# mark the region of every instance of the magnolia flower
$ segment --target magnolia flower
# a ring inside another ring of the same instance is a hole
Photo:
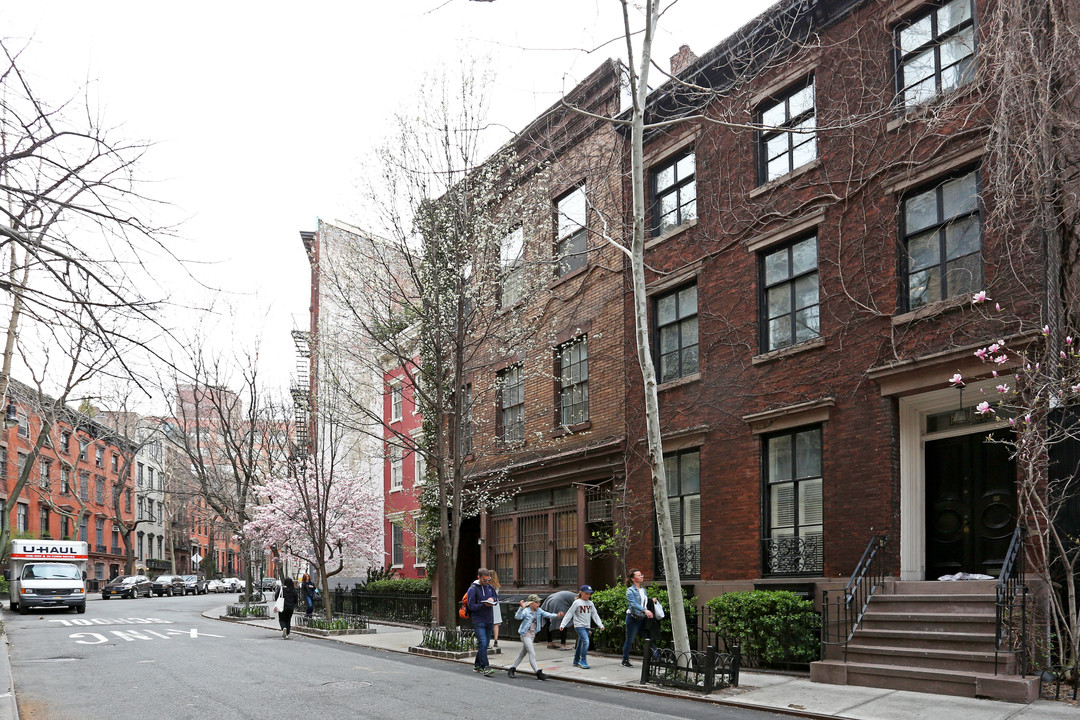
[[[1080,393],[1080,384],[1071,387],[1072,392],[1076,393]]]
[[[963,386],[964,384],[962,376],[958,371],[955,375],[951,377],[949,382],[953,385],[958,386]]]
[[[987,348],[980,348],[974,352],[974,355],[984,361],[988,352]]]
[[[983,401],[976,406],[976,414],[984,415],[990,412],[990,405],[988,401]]]
[[[1000,384],[995,387],[999,393],[1007,393],[1011,390],[1007,384]]]
[[[1072,336],[1067,336],[1065,341],[1066,345],[1070,345],[1071,346],[1073,344],[1073,340]]]
[[[986,291],[981,291],[977,293],[972,296],[972,302],[977,304],[983,302],[988,299]]]
[[[997,364],[1002,364],[1008,361],[1008,357],[1004,353],[1000,355],[996,356],[992,359]]]
[[[1000,303],[995,303],[995,308],[997,312],[1000,312],[1002,309]]]
[[[990,353],[995,353],[1001,349],[1001,345],[997,343],[993,343],[986,349]]]
[[[1008,420],[1009,425],[1011,426],[1015,426],[1016,422],[1015,418],[1010,417]]]
[[[1041,332],[1044,336],[1048,336],[1050,332],[1050,330],[1048,325],[1044,325]]]
[[[1059,351],[1059,355],[1061,359],[1065,359],[1067,357],[1065,352],[1063,351]]]
[[[1031,415],[1029,412],[1027,415],[1026,413],[1024,419],[1025,423],[1030,423],[1031,421]]]
[[[992,371],[992,376],[996,378],[997,376],[998,378],[998,372],[995,370]]]

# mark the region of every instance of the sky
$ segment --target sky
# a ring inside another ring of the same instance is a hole
[[[87,82],[94,107],[127,138],[154,142],[140,169],[150,195],[164,203],[155,210],[155,222],[178,226],[173,252],[187,260],[198,284],[174,266],[162,266],[159,282],[178,309],[170,317],[205,330],[222,354],[259,347],[261,375],[269,385],[286,389],[295,373],[296,358],[290,330],[307,327],[309,269],[298,232],[315,229],[319,218],[365,226],[359,191],[373,150],[387,133],[392,115],[407,109],[424,77],[467,56],[489,62],[495,73],[491,111],[493,150],[608,58],[623,58],[622,19],[618,0],[445,0],[254,2],[192,0],[181,4],[123,0],[68,2],[38,0],[0,6],[0,33],[17,47],[27,46],[20,63],[34,79],[39,94],[62,99]],[[662,67],[682,43],[701,55],[768,7],[767,0],[677,0],[660,20],[654,56]],[[217,311],[206,320],[178,308],[210,306]]]

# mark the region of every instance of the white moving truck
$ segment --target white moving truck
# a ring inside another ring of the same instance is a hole
[[[81,541],[35,540],[13,539],[11,543],[9,580],[10,610],[25,613],[33,606],[69,607],[83,614],[86,609],[86,571],[88,559],[88,544]]]

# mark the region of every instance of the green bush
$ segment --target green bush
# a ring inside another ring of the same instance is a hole
[[[620,585],[596,591],[591,598],[605,625],[605,631],[595,631],[592,642],[595,647],[610,650],[621,650],[626,638],[625,621],[628,604],[626,600],[626,585]],[[666,588],[652,586],[646,588],[648,596],[657,598],[667,612],[671,608]],[[684,605],[686,612],[688,625],[693,627],[696,616],[696,598],[684,596]],[[666,638],[671,638],[671,628],[670,613],[661,622],[662,635]]]
[[[377,580],[367,583],[362,590],[367,592],[385,594],[414,594],[431,596],[431,586],[430,579],[424,578],[397,578],[395,579]]]
[[[820,655],[820,615],[814,610],[813,603],[789,591],[755,591],[729,593],[710,599],[707,604],[712,613],[712,628],[727,647],[740,646],[743,665],[753,667],[799,664],[805,664],[818,659]]]

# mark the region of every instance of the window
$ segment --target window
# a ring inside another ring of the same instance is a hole
[[[104,467],[104,448],[100,447],[96,447],[95,452],[95,462],[96,466],[100,468]]]
[[[907,268],[907,308],[912,310],[946,298],[974,293],[981,289],[983,280],[982,272],[981,239],[982,233],[977,172],[970,172],[960,177],[952,178],[932,188],[904,198],[901,209],[901,221]]]
[[[65,431],[61,433],[61,449],[64,454],[70,455],[71,451],[71,442],[72,436],[70,432]]]
[[[71,493],[71,487],[70,468],[61,465],[60,475],[61,485],[61,494],[66,495]]]
[[[390,474],[390,490],[400,490],[403,486],[403,468],[402,447],[395,445],[389,445],[388,450]]]
[[[155,522],[154,507],[154,503],[151,501],[147,501],[147,520],[151,522]]]
[[[558,422],[565,427],[585,422],[589,419],[588,356],[587,337],[580,337],[564,344],[557,351],[559,386],[559,401],[560,415]]]
[[[136,478],[138,487],[142,487],[144,482],[144,477],[145,467],[143,463],[137,463],[137,469]]]
[[[395,566],[403,566],[404,562],[404,528],[399,524],[391,523],[392,533],[392,564]]]
[[[137,501],[137,520],[145,520],[144,499],[140,497]]]
[[[21,452],[17,452],[17,478],[21,478],[28,459],[27,455]]]
[[[111,536],[111,547],[114,553],[120,550],[120,534],[119,527],[114,523],[112,527]]]
[[[520,443],[524,441],[524,379],[522,366],[518,364],[500,372],[497,377],[499,404],[498,426],[497,431],[499,440],[505,444]]]
[[[148,489],[154,489],[154,468],[147,466],[147,485]]]
[[[80,519],[79,526],[79,539],[84,542],[89,542],[88,529],[88,517],[84,516]]]
[[[500,579],[501,584],[510,585],[514,582],[514,562],[513,558],[514,552],[514,522],[512,518],[503,518],[494,521],[494,542],[493,546],[494,558],[494,568]]]
[[[50,477],[51,461],[47,459],[41,459],[39,462],[39,473],[40,487],[44,490],[48,491],[50,487]]]
[[[660,297],[655,302],[655,314],[657,326],[657,345],[659,358],[660,382],[666,382],[697,373],[699,369],[697,300],[696,283]]]
[[[163,543],[163,537],[159,535],[157,538],[157,558],[164,558]]]
[[[21,532],[29,532],[28,519],[28,505],[21,503],[17,503],[17,520],[16,529]]]
[[[558,276],[563,276],[586,265],[587,236],[586,227],[586,200],[584,188],[578,188],[556,202],[557,226],[556,260]]]
[[[89,474],[85,472],[81,472],[79,478],[79,496],[83,501],[89,500]]]
[[[765,183],[785,175],[816,159],[816,122],[814,82],[812,75],[806,82],[789,91],[786,95],[776,98],[764,106],[759,113],[758,122],[763,126],[759,136],[759,183]]]
[[[115,452],[111,456],[111,461],[112,471],[115,473],[119,472],[119,457]]]
[[[79,457],[78,455],[80,461],[87,461],[87,449],[89,442],[82,440],[79,441],[80,446]]]
[[[165,519],[163,502],[156,502],[157,508],[157,515],[159,519],[163,520]]]
[[[50,536],[50,513],[49,508],[45,506],[40,506],[40,525],[39,529],[42,537]]]
[[[426,463],[424,454],[421,448],[423,441],[421,437],[414,439],[414,448],[412,452],[414,463],[414,486],[424,485],[426,479]]]
[[[8,451],[7,447],[0,447],[0,477],[6,482],[8,475],[8,466],[7,457]]]
[[[970,81],[974,75],[973,57],[975,46],[974,38],[975,34],[971,0],[953,0],[949,2],[934,2],[928,11],[898,26],[896,30],[897,87],[899,103],[904,107],[914,107],[940,94]]]
[[[126,490],[124,494],[125,500],[125,512],[131,512],[132,508],[132,493],[130,489]]]
[[[767,573],[788,573],[821,572],[823,567],[822,529],[823,525],[822,480],[822,437],[820,428],[798,430],[768,437],[764,441],[765,490],[767,519],[767,533],[764,553]]]
[[[680,575],[691,577],[700,577],[700,450],[694,449],[666,455],[664,459],[667,482],[667,493]],[[663,576],[663,564],[657,551],[657,575]]]
[[[764,255],[761,266],[763,295],[762,317],[764,321],[762,347],[767,352],[820,337],[819,286],[817,255],[817,237],[809,237]]]
[[[391,419],[392,422],[400,421],[402,417],[403,389],[400,380],[395,380],[390,383]]]
[[[524,291],[523,233],[523,228],[519,227],[504,237],[501,243],[501,263],[502,279],[500,288],[501,304],[503,308],[512,307],[522,300]]]
[[[652,212],[653,223],[652,234],[658,236],[671,229],[696,218],[696,198],[695,157],[694,151],[690,150],[654,170],[652,174],[652,187],[653,191]]]
[[[137,534],[137,554],[139,558],[144,558],[144,533],[140,531]]]
[[[95,536],[96,544],[100,547],[104,547],[104,519],[97,517],[95,525]]]
[[[472,454],[473,450],[473,413],[472,400],[473,396],[471,384],[466,384],[463,390],[462,397],[462,410],[463,416],[460,425],[460,449],[463,457]]]
[[[29,426],[28,417],[20,413],[17,417],[18,423],[18,437],[29,438]]]
[[[96,478],[95,497],[95,501],[100,504],[104,502],[105,478],[98,476]]]

